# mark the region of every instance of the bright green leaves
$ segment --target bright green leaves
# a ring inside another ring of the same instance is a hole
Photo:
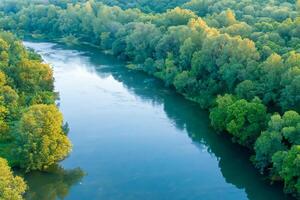
[[[273,155],[278,151],[283,151],[281,150],[289,149],[292,145],[296,145],[300,144],[300,116],[297,112],[293,111],[287,111],[282,117],[278,114],[273,115],[269,121],[267,130],[263,132],[256,142],[254,148],[256,153],[255,158],[255,162],[257,167],[263,170],[271,164],[271,160]]]
[[[0,199],[3,200],[21,200],[23,199],[22,195],[23,195],[27,187],[25,183],[21,177],[15,176],[13,174],[6,160],[2,158],[0,158],[0,172],[1,170],[0,177]]]
[[[283,179],[286,192],[296,194],[299,198],[300,194],[300,145],[295,145],[288,151],[280,151],[274,154],[272,158],[273,166],[273,173],[276,175],[274,176],[278,175]]]
[[[294,193],[300,195],[300,145],[300,116],[297,112],[293,111],[286,111],[282,117],[278,114],[273,115],[269,121],[267,130],[263,132],[256,142],[254,147],[255,151],[255,163],[258,168],[263,172],[267,167],[271,167],[272,171],[272,175],[274,180],[283,179],[285,186],[285,190],[289,193]]]
[[[231,95],[226,94],[223,96],[219,96],[216,100],[216,107],[212,108],[210,114],[211,125],[218,131],[222,131],[226,129],[227,123],[225,119],[227,118],[228,107],[233,104],[236,100],[236,98],[235,97]]]
[[[7,83],[6,79],[6,75],[1,71],[0,72],[0,142],[3,141],[10,139],[10,137],[9,130],[10,130],[7,118],[8,118],[10,110],[9,111],[8,107],[11,102],[6,101],[9,99],[5,98],[5,97],[9,96],[9,93],[5,94],[3,92],[5,87],[6,88],[10,86],[5,86]],[[2,92],[2,96],[1,94]]]
[[[240,100],[230,95],[226,95],[224,96],[219,96],[216,101],[217,105],[211,110],[210,117],[212,125],[214,128],[220,131],[225,131],[225,130],[233,136],[233,140],[237,142],[242,145],[249,147],[255,142],[260,133],[264,128],[267,117],[267,113],[266,108],[257,98],[249,102],[245,100]]]
[[[45,170],[50,166],[63,159],[68,155],[71,149],[71,144],[67,137],[62,129],[63,125],[63,120],[62,115],[57,108],[53,105],[34,105],[27,110],[23,115],[21,119],[18,131],[19,131],[20,135],[17,140],[18,147],[18,154],[20,161],[20,166],[28,171],[31,170]]]
[[[43,64],[39,56],[33,52],[27,51],[23,45],[13,36],[6,32],[1,32],[0,35],[0,155],[8,160],[9,164],[15,167],[20,167],[26,171],[35,170],[45,170],[50,166],[63,159],[68,155],[71,149],[71,144],[63,130],[63,118],[55,104],[57,94],[53,92],[53,72],[49,65]],[[26,186],[19,177],[14,178],[8,167],[6,161],[0,160],[0,200],[21,200]],[[5,174],[1,173],[6,170]]]
[[[21,90],[25,92],[33,93],[36,92],[43,90],[49,90],[49,91],[53,90],[53,73],[50,67],[49,66],[38,61],[34,61],[26,59],[22,59],[20,63],[18,63],[18,67],[16,69],[16,75],[17,73],[16,79],[17,87]]]

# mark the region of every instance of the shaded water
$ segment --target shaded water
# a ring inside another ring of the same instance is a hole
[[[196,104],[188,101],[173,91],[164,87],[163,83],[143,73],[126,69],[122,64],[112,57],[102,54],[96,50],[86,47],[75,47],[69,48],[49,43],[37,43],[25,42],[26,46],[35,49],[54,69],[56,90],[60,93],[60,108],[71,129],[69,135],[74,145],[72,154],[50,173],[32,173],[26,176],[30,189],[27,195],[27,199],[40,200],[53,200],[57,199],[78,200],[200,200],[217,200],[221,199],[238,200],[246,199],[255,200],[280,200],[289,199],[281,192],[283,188],[276,186],[271,186],[257,172],[249,161],[249,155],[245,150],[231,143],[229,139],[215,133],[209,127],[208,114],[200,109]]]

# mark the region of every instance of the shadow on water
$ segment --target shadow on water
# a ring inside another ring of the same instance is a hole
[[[174,91],[165,87],[162,81],[153,78],[142,72],[127,69],[114,58],[100,53],[96,50],[88,47],[80,47],[80,50],[84,52],[90,59],[93,64],[100,66],[96,70],[99,76],[111,75],[117,80],[121,82],[128,90],[144,100],[156,105],[159,104],[163,105],[165,113],[178,129],[185,130],[193,141],[194,145],[201,149],[204,145],[208,147],[209,153],[217,157],[219,163],[219,167],[227,183],[233,184],[240,189],[244,189],[247,194],[248,199],[253,200],[264,200],[268,199],[277,200],[289,200],[293,198],[283,193],[281,185],[271,185],[265,176],[260,175],[249,160],[250,154],[248,150],[236,144],[232,143],[229,137],[217,134],[209,128],[208,112],[204,111],[195,103],[185,99]],[[204,127],[207,127],[203,130],[200,130]],[[115,65],[111,66],[113,62]]]
[[[68,195],[70,191],[71,187],[79,183],[84,176],[84,172],[79,168],[67,170],[57,165],[52,167],[46,172],[40,172],[36,171],[25,175],[25,179],[29,188],[27,193],[25,195],[25,199],[30,200],[48,200],[65,199]]]
[[[139,98],[155,105],[162,105],[167,116],[178,129],[186,131],[196,147],[201,151],[203,150],[203,145],[207,147],[209,153],[217,158],[220,170],[227,183],[229,183],[241,189],[244,189],[249,200],[264,200],[268,199],[277,200],[289,200],[293,198],[283,194],[282,190],[282,186],[275,185],[271,186],[266,178],[258,173],[249,160],[250,155],[248,151],[238,145],[233,144],[228,137],[217,134],[209,128],[209,124],[208,113],[200,109],[198,105],[185,99],[174,91],[166,88],[162,82],[149,76],[144,73],[127,69],[118,61],[113,57],[102,54],[93,48],[83,46],[67,47],[57,46],[60,48],[74,50],[78,50],[88,57],[95,66],[95,71],[100,77],[112,75],[117,80],[123,84],[129,91]],[[84,174],[80,169],[70,170],[65,170],[59,167],[53,172],[42,175],[43,179],[34,180],[35,175],[31,174],[26,177],[30,186],[34,188],[39,188],[39,191],[30,191],[27,195],[27,199],[40,200],[50,200],[58,198],[63,199],[68,193],[72,185],[76,184],[80,181]],[[36,184],[43,185],[43,187],[35,187]]]

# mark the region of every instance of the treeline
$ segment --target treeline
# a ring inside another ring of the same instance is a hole
[[[171,0],[173,1],[165,0],[93,0],[93,2],[97,2],[102,3],[109,6],[117,6],[123,9],[135,8],[147,13],[153,13],[164,12],[169,9],[176,8],[174,7],[179,6],[189,1],[190,0]],[[49,4],[57,6],[61,8],[66,9],[70,3],[74,4],[79,3],[83,3],[87,1],[85,0],[22,0],[22,2],[19,1],[21,0],[2,0],[5,5],[5,9],[7,10],[11,10],[15,11],[19,10],[23,7],[21,6],[26,6],[29,4],[40,4],[49,5]]]
[[[118,6],[122,8],[123,9],[133,8],[137,8],[144,12],[148,13],[163,12],[169,9],[176,8],[174,7],[179,6],[187,2],[189,0],[171,0],[173,1],[167,0],[96,0],[110,6]]]
[[[285,191],[299,197],[300,193],[300,171],[299,167],[300,123],[299,115],[300,105],[300,1],[293,0],[287,1],[277,0],[273,1],[245,0],[240,1],[216,0],[193,0],[173,9],[163,13],[147,14],[137,9],[131,9],[123,10],[118,7],[111,7],[97,1],[90,0],[85,2],[69,3],[64,6],[47,3],[31,3],[21,7],[0,3],[0,27],[6,30],[14,30],[20,35],[28,34],[35,37],[51,39],[61,39],[68,43],[86,42],[94,45],[116,56],[129,62],[129,67],[140,69],[165,81],[166,85],[173,86],[176,90],[190,99],[197,102],[204,108],[210,109],[210,116],[213,128],[221,132],[226,132],[231,135],[234,141],[253,150],[253,162],[263,173],[268,173],[273,181],[284,181]]]
[[[0,32],[0,172],[0,199],[6,200],[13,199],[13,200],[22,199],[22,195],[26,189],[26,185],[22,178],[13,176],[10,167],[14,167],[19,168],[26,172],[33,170],[45,170],[67,156],[71,148],[71,144],[63,128],[63,119],[61,114],[55,104],[57,94],[53,92],[53,75],[52,70],[47,64],[43,64],[40,57],[31,51],[26,50],[22,43],[11,34],[7,32]]]
[[[187,0],[171,0],[173,1],[167,0],[94,0],[94,2],[101,2],[109,6],[117,6],[123,9],[134,8],[140,9],[142,11],[148,13],[163,12],[169,9],[176,8],[174,7],[179,6],[189,1]],[[49,3],[52,4],[59,6],[63,8],[67,8],[69,2],[74,3],[85,2],[85,0],[71,0],[73,1],[67,0],[48,0]]]

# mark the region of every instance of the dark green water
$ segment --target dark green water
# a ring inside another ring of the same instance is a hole
[[[26,46],[34,49],[41,54],[45,62],[49,63],[54,67],[56,89],[60,94],[60,108],[71,129],[69,135],[74,145],[72,154],[50,173],[32,173],[26,176],[30,189],[27,195],[27,199],[38,200],[53,200],[57,199],[78,200],[223,200],[240,200],[244,199],[257,200],[285,200],[289,198],[283,195],[281,186],[271,186],[258,174],[249,161],[247,151],[231,143],[229,139],[214,133],[209,127],[208,114],[200,109],[197,105],[184,99],[173,91],[164,87],[161,82],[140,72],[128,70],[117,60],[87,47],[77,47],[69,48],[49,43],[35,43],[25,42]]]

